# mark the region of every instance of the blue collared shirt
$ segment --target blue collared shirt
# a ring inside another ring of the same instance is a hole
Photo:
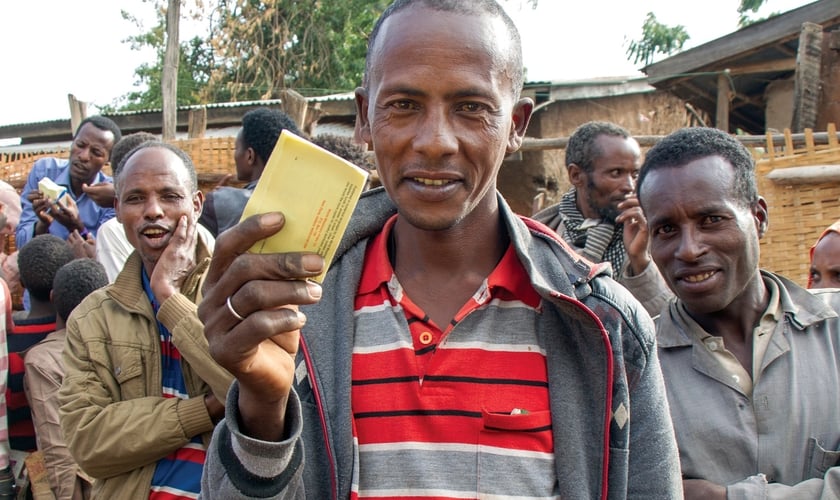
[[[21,194],[22,213],[16,233],[16,247],[20,248],[34,237],[35,226],[38,220],[31,203],[27,198],[29,191],[38,190],[38,182],[45,177],[49,178],[59,185],[66,187],[70,196],[72,196],[78,207],[79,215],[87,230],[95,236],[100,225],[115,215],[113,208],[104,208],[99,205],[85,193],[77,197],[72,192],[69,170],[69,160],[53,158],[43,158],[36,161],[31,170],[26,184]],[[60,223],[54,221],[49,228],[49,233],[66,240],[69,235],[68,229]],[[92,183],[113,182],[111,177],[99,172]]]

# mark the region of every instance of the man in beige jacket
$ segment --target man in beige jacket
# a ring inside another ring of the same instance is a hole
[[[232,377],[211,358],[195,306],[211,255],[195,230],[203,202],[192,160],[181,150],[164,143],[148,141],[129,154],[116,181],[115,211],[134,250],[113,284],[90,295],[68,319],[64,360],[67,372],[59,394],[62,427],[70,451],[83,470],[94,478],[93,496],[98,498],[147,499],[162,493],[179,498],[194,498],[198,492],[205,450],[215,424],[223,415],[223,402]]]

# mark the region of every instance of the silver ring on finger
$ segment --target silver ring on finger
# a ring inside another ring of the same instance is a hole
[[[229,311],[236,319],[240,321],[244,321],[246,318],[239,314],[233,307],[231,301],[231,296],[228,296],[226,300],[226,306]]]

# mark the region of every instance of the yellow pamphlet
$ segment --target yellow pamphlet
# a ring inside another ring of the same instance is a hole
[[[296,135],[284,130],[280,136],[252,195],[243,211],[242,220],[255,214],[277,211],[282,212],[285,217],[285,225],[278,233],[255,244],[249,251],[256,253],[313,252],[322,256],[326,264],[324,272],[312,280],[321,282],[332,259],[367,180],[367,171],[320,147]]]

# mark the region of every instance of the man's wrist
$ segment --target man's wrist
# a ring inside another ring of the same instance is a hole
[[[35,224],[33,230],[33,237],[38,235],[47,233],[49,229],[50,224],[40,219],[38,219]]]
[[[642,256],[644,257],[632,258],[631,256],[630,261],[629,270],[631,276],[638,276],[644,273],[644,272],[648,267],[651,263],[651,258],[648,256]]]

